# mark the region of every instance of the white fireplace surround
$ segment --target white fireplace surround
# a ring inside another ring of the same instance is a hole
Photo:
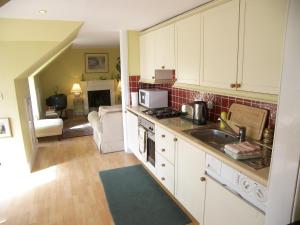
[[[89,81],[82,81],[81,84],[82,89],[83,93],[84,107],[84,113],[87,114],[89,113],[88,96],[88,91],[108,90],[110,90],[110,94],[111,104],[114,105],[115,103],[115,89],[114,80],[91,80]]]

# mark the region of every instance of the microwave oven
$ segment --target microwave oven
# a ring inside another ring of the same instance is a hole
[[[139,104],[147,108],[153,109],[154,108],[161,108],[168,107],[168,92],[167,90],[155,89],[140,89],[139,92]]]

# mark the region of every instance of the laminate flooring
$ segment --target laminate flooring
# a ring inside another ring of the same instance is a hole
[[[59,141],[44,142],[40,143],[37,157],[33,171],[26,180],[25,184],[18,187],[11,187],[14,192],[9,199],[1,202],[0,209],[0,224],[3,225],[114,225],[112,217],[110,213],[103,188],[98,175],[98,171],[140,164],[133,154],[128,154],[123,151],[109,154],[100,154],[93,142],[92,136],[67,139]]]

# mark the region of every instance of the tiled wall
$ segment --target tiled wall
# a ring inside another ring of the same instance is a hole
[[[228,112],[229,108],[232,103],[237,103],[255,107],[260,108],[266,109],[269,111],[268,120],[268,127],[274,128],[275,124],[277,108],[277,104],[266,103],[261,101],[257,101],[246,99],[226,96],[220,95],[210,94],[214,99],[214,105],[213,109],[209,110],[209,119],[212,121],[216,121],[222,111]],[[155,85],[151,84],[139,83],[140,76],[129,76],[129,82],[130,92],[136,92],[140,88],[158,88],[163,89],[168,91],[169,106],[178,110],[180,110],[181,105],[184,103],[189,103],[194,101],[194,97],[200,92],[196,91],[193,91],[182,89],[172,87],[172,84],[157,84]]]

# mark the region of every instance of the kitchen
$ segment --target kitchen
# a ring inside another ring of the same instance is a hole
[[[243,129],[234,127],[235,134],[222,122],[225,128],[220,128],[218,118],[223,117],[221,111],[230,114],[233,106],[238,106],[236,110],[240,112],[242,108],[246,114],[242,118],[238,116],[240,121],[253,122],[253,113],[261,117],[260,129],[269,127],[269,132],[283,120],[284,115],[275,112],[281,112],[286,98],[281,94],[280,103],[277,107],[281,76],[286,70],[284,62],[289,53],[284,47],[284,42],[293,40],[287,26],[287,13],[289,1],[231,1],[214,1],[142,32],[140,36],[140,76],[129,76],[130,91],[140,93],[131,95],[132,106],[127,106],[126,120],[127,120],[128,149],[133,152],[160,184],[172,196],[201,224],[209,225],[228,224],[285,224],[297,220],[297,207],[285,208],[285,216],[278,214],[280,200],[273,191],[279,187],[272,186],[273,182],[278,182],[279,177],[272,174],[273,169],[281,170],[275,167],[280,153],[273,155],[270,170],[270,156],[262,168],[253,168],[243,161],[234,159],[206,141],[213,136],[224,140],[230,135],[236,138],[244,135]],[[253,139],[252,127],[246,126],[247,141],[265,147],[262,136],[268,136],[265,129],[261,130],[259,136]],[[291,91],[292,77],[282,81],[281,92]],[[192,136],[191,132],[206,130],[214,131],[204,137],[198,134]],[[164,108],[172,107],[161,111],[147,111],[147,108]],[[285,188],[297,174],[295,167],[294,175],[281,188]],[[276,129],[273,150],[279,140]],[[193,120],[183,119],[181,110]],[[285,206],[294,205],[285,198]],[[292,191],[285,195],[295,195]],[[215,24],[223,28],[218,30]],[[287,88],[283,82],[289,82]],[[136,106],[137,99],[141,105]],[[263,116],[267,111],[267,118]],[[156,117],[150,114],[156,113]],[[298,155],[294,155],[297,161]]]

